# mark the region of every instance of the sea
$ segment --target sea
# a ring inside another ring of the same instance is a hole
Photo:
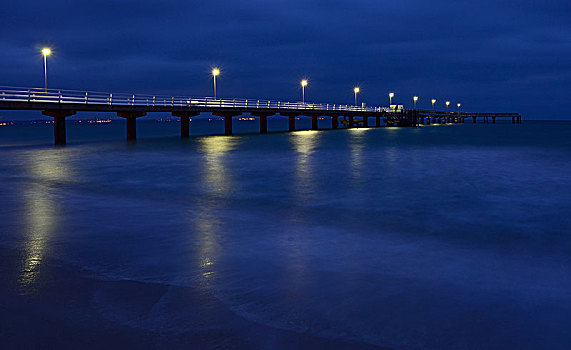
[[[257,120],[234,120],[234,136],[221,136],[224,121],[213,118],[193,118],[190,139],[180,139],[180,123],[173,121],[138,120],[136,142],[126,142],[124,121],[67,122],[68,145],[53,146],[53,125],[41,121],[0,125],[0,349],[85,349],[89,348],[192,349],[571,349],[571,121],[525,121],[521,123],[431,125],[407,128],[363,128],[286,132],[288,119],[270,117],[268,135],[259,135]],[[299,129],[310,129],[311,120],[303,117],[296,122]],[[330,120],[319,120],[320,129],[330,128]]]

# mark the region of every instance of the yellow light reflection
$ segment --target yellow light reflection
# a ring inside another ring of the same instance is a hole
[[[26,201],[26,220],[28,224],[25,245],[25,257],[21,269],[19,278],[20,292],[23,294],[30,294],[36,291],[35,282],[39,279],[40,267],[48,242],[54,231],[55,222],[54,221],[55,213],[53,197],[42,185],[34,185],[29,190],[24,197]]]
[[[366,132],[371,129],[365,128],[352,128],[348,130],[350,133],[350,140],[349,144],[351,159],[351,176],[353,180],[357,182],[360,180],[362,171],[362,155],[364,147],[365,141],[365,136]]]
[[[58,224],[58,214],[59,208],[54,194],[53,185],[59,183],[69,181],[73,175],[66,160],[67,155],[64,150],[57,151],[51,150],[46,152],[42,150],[31,154],[30,159],[30,171],[32,179],[32,183],[26,190],[23,197],[25,204],[25,215],[23,219],[27,224],[26,229],[26,237],[24,249],[25,253],[20,272],[19,283],[21,294],[34,294],[37,290],[37,282],[40,276],[42,262]]]
[[[314,189],[315,182],[311,157],[318,145],[321,137],[321,132],[314,130],[308,130],[291,133],[291,141],[297,154],[295,175],[296,179],[296,191],[302,200],[307,200]]]
[[[232,177],[226,166],[226,155],[239,145],[239,138],[223,136],[209,136],[198,139],[199,149],[203,156],[203,162],[204,166],[202,182],[206,185],[206,195],[200,198],[193,213],[192,222],[199,233],[199,252],[198,267],[200,275],[205,283],[215,276],[216,261],[220,250],[219,238],[222,234],[221,226],[223,222],[218,213],[225,206],[225,199],[230,195],[232,184]]]
[[[236,148],[238,142],[238,138],[234,138],[223,136],[209,136],[198,139],[199,145],[199,149],[203,154],[205,165],[205,173],[204,183],[206,184],[209,194],[217,196],[224,196],[229,192],[230,186],[230,175],[227,171],[224,158],[226,154]]]

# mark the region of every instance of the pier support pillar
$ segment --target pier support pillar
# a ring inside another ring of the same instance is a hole
[[[496,118],[494,115],[492,118],[492,123],[495,124],[496,122]]]
[[[181,138],[189,138],[190,134],[190,118],[196,116],[200,114],[199,112],[172,112],[172,116],[180,118],[181,132]]]
[[[349,121],[348,128],[353,128],[354,126],[354,116],[349,116],[348,119],[349,117]]]
[[[267,117],[268,117],[274,114],[275,113],[251,113],[251,115],[255,117],[259,117],[260,121],[260,132],[261,134],[265,134],[268,132],[268,128]]]
[[[381,125],[381,118],[380,116],[376,116],[376,127],[380,127]]]
[[[296,119],[295,119],[297,115],[295,114],[284,113],[280,113],[281,116],[288,117],[288,131],[292,132],[296,130]]]
[[[190,134],[190,118],[188,117],[182,117],[180,118],[181,134],[181,138],[189,138]]]
[[[260,133],[262,134],[266,134],[268,131],[267,116],[264,115],[259,117],[260,119]]]
[[[238,116],[239,116],[243,114],[239,112],[230,113],[232,112],[213,112],[212,114],[216,116],[222,117],[224,118],[225,130],[225,135],[230,137],[233,133],[233,129],[232,118]]]
[[[66,145],[66,131],[65,118],[73,115],[77,112],[74,111],[60,110],[44,110],[41,114],[54,118],[54,145]]]
[[[477,117],[473,116],[472,119],[473,119],[473,123],[476,123]]]
[[[330,117],[332,118],[332,129],[337,129],[338,127],[338,116],[334,116]]]
[[[369,117],[365,116],[363,118],[363,127],[368,127],[368,118]]]
[[[297,117],[293,116],[289,116],[288,127],[289,125],[289,131],[295,131],[296,129],[295,118]]]
[[[515,124],[515,117],[512,117],[512,124]],[[495,121],[495,116],[494,119]]]
[[[136,118],[126,118],[126,136],[127,140],[136,140]]]
[[[126,119],[126,134],[127,140],[136,140],[136,119],[140,117],[146,116],[146,112],[130,111],[126,111],[128,112],[117,112],[117,116]]]
[[[225,134],[226,136],[230,136],[234,133],[233,132],[232,116],[224,116],[225,130]]]
[[[318,130],[318,118],[319,117],[315,116],[310,117],[312,118],[312,130]]]

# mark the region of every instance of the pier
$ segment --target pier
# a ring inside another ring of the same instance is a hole
[[[180,119],[181,137],[188,138],[190,134],[190,118],[198,116],[202,113],[209,113],[224,119],[225,135],[233,135],[233,118],[248,114],[259,119],[261,134],[268,133],[267,117],[278,115],[288,119],[289,131],[297,131],[295,121],[299,116],[311,117],[313,130],[318,130],[318,118],[331,118],[332,129],[338,129],[341,124],[346,128],[365,127],[411,127],[436,124],[461,124],[468,120],[475,123],[479,120],[484,123],[495,123],[497,119],[509,120],[513,123],[521,123],[523,118],[517,113],[481,113],[407,109],[396,110],[388,107],[368,107],[340,104],[333,104],[246,99],[217,99],[208,97],[202,98],[171,96],[119,94],[84,91],[31,88],[0,88],[0,110],[41,111],[43,115],[53,118],[54,123],[54,142],[58,145],[66,144],[66,135],[65,120],[79,112],[111,112],[126,120],[126,140],[136,140],[136,120],[151,113],[168,113]]]

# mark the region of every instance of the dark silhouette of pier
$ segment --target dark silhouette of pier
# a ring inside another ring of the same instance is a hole
[[[180,119],[181,137],[186,138],[190,136],[190,118],[199,116],[203,112],[224,118],[225,135],[233,135],[233,118],[247,114],[260,119],[260,133],[268,133],[267,118],[276,114],[289,119],[289,131],[296,131],[295,119],[301,116],[311,117],[313,130],[318,130],[318,118],[331,118],[333,130],[339,128],[340,124],[347,128],[392,126],[405,127],[434,124],[460,124],[471,118],[474,124],[479,119],[486,123],[495,123],[497,119],[511,119],[512,123],[521,123],[522,119],[518,113],[480,113],[406,109],[392,109],[388,107],[370,107],[335,104],[273,101],[269,100],[197,98],[190,97],[123,94],[32,88],[0,88],[0,110],[37,110],[54,119],[54,142],[59,145],[66,143],[65,119],[79,112],[114,112],[119,117],[126,119],[126,136],[128,140],[136,140],[136,120],[150,113],[168,113]],[[374,123],[370,123],[370,119],[374,119]]]

